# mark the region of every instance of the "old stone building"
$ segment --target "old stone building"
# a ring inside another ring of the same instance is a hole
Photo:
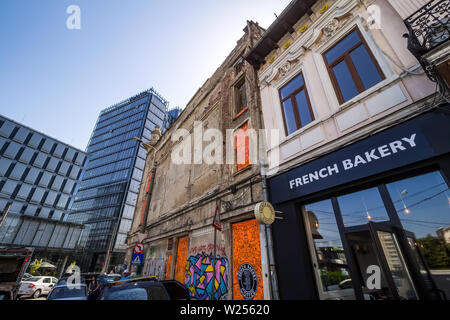
[[[254,216],[255,204],[263,200],[259,162],[250,157],[251,151],[257,148],[253,139],[235,137],[238,131],[245,133],[259,128],[261,124],[256,72],[243,57],[265,31],[257,23],[248,22],[242,37],[223,63],[195,94],[172,127],[152,146],[147,145],[148,153],[144,175],[132,226],[127,240],[128,250],[126,261],[139,273],[164,279],[175,279],[186,285],[192,296],[198,299],[236,299],[249,298],[266,299],[269,291],[264,236],[260,236],[260,227]],[[133,264],[133,247],[140,242],[144,244],[145,261],[141,266]],[[211,151],[208,147],[212,141],[219,142],[219,147]],[[238,274],[243,275],[247,282],[239,287]],[[219,230],[213,227],[213,220],[220,224]],[[205,154],[209,155],[216,161],[207,161]],[[187,160],[180,164],[179,157]],[[218,135],[216,128],[224,140]]]

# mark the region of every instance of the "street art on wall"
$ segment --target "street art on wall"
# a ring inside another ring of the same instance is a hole
[[[162,280],[164,270],[164,266],[165,262],[163,258],[158,258],[156,259],[148,259],[146,263],[146,267],[144,273],[145,274],[149,276],[153,276],[157,278],[158,280]]]
[[[227,258],[218,258],[214,259],[211,255],[197,254],[198,255],[189,257],[186,266],[185,286],[189,289],[191,297],[201,300],[218,300],[228,292],[228,267],[229,263]]]
[[[196,256],[197,254],[212,253],[214,250],[214,246],[213,244],[209,244],[207,245],[203,245],[195,247],[189,248],[188,254],[190,255],[188,256]],[[226,252],[225,247],[224,247],[220,245],[216,245],[216,250],[217,254],[223,256],[227,256]]]

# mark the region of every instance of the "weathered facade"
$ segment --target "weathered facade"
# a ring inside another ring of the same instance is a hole
[[[335,0],[294,0],[266,32],[246,57],[258,71],[265,129],[279,130],[281,139],[268,143],[270,201],[286,218],[273,224],[273,239],[281,299],[445,299],[445,291],[450,298],[450,257],[441,232],[450,225],[449,191],[450,169],[448,85],[442,81],[448,78],[449,38],[449,0]],[[438,260],[430,251],[442,253]],[[371,284],[372,279],[379,279],[376,285]],[[441,71],[441,80],[435,70]]]
[[[255,70],[242,57],[265,31],[254,22],[248,22],[243,36],[223,63],[196,93],[172,126],[149,151],[132,227],[127,240],[128,249],[126,261],[131,262],[134,246],[141,240],[145,247],[145,262],[139,273],[164,279],[175,279],[186,285],[192,296],[198,299],[237,299],[246,298],[263,299],[267,293],[268,276],[263,277],[265,258],[261,256],[261,248],[265,249],[260,240],[260,228],[254,217],[254,205],[263,199],[259,166],[257,161],[249,161],[249,148],[256,147],[249,144],[248,140],[233,146],[236,138],[226,139],[227,133],[234,132],[241,128],[250,130],[260,128],[259,97]],[[181,147],[186,146],[195,153],[200,148],[217,160],[211,164],[194,156],[187,156],[188,162],[177,164],[173,156],[186,156],[187,149]],[[207,145],[212,142],[209,129],[218,129],[224,138],[219,148],[211,151]],[[240,268],[251,282],[246,284],[247,290],[241,293],[237,277]],[[213,222],[217,210],[222,231],[214,231]],[[245,162],[230,163],[229,159],[236,159],[242,151]]]

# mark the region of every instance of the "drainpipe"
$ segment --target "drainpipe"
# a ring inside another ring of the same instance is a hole
[[[271,287],[271,300],[279,300],[279,293],[273,246],[272,229],[270,225],[260,225],[260,237],[266,248],[264,255],[267,256],[269,267],[268,265]],[[266,151],[265,141],[263,132],[258,132],[258,154],[260,166],[260,173],[262,181],[263,201],[269,201],[266,173],[265,160],[264,162]],[[256,125],[259,130],[263,128],[261,116],[262,111],[261,106],[261,101],[258,92],[257,70],[253,67],[254,73],[255,97],[256,105],[258,106],[256,112]]]

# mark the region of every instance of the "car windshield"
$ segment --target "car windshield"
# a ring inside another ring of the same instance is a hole
[[[120,276],[103,276],[99,278],[102,283],[110,283],[116,281],[117,281],[122,277]]]
[[[79,297],[86,297],[86,287],[81,285],[78,289],[77,287],[71,288],[65,286],[63,287],[57,287],[53,289],[51,294],[48,298],[49,300],[58,299],[72,298]]]
[[[132,287],[120,288],[113,288],[109,290],[105,293],[104,300],[169,300],[163,287],[159,286],[151,286],[143,288],[141,287],[136,287]]]

